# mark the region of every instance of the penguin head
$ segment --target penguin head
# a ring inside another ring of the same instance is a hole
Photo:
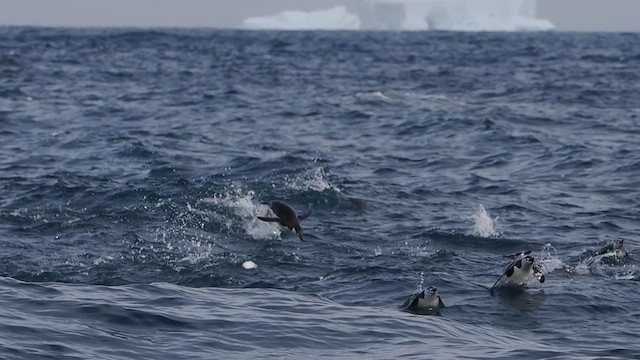
[[[621,239],[616,241],[613,244],[613,252],[616,257],[624,257],[628,255],[628,254],[624,246],[624,241],[625,240]]]
[[[523,258],[531,253],[531,250],[526,250],[528,251],[521,251],[517,253],[511,255],[507,255],[505,256],[506,258],[519,259]]]
[[[527,268],[531,267],[534,263],[535,259],[531,256],[529,255],[527,255],[522,258],[522,268]]]
[[[534,258],[529,255],[527,255],[522,258],[514,261],[511,266],[512,267],[508,268],[506,273],[507,277],[510,277],[515,272],[513,272],[515,267],[523,271],[527,271],[533,266],[534,262]]]
[[[428,287],[427,289],[422,292],[427,296],[433,296],[437,294],[437,288],[433,287]]]

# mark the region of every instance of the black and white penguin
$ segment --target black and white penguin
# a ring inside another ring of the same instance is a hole
[[[276,222],[283,226],[287,227],[290,230],[294,230],[302,241],[303,239],[303,232],[300,221],[310,216],[311,212],[310,211],[302,215],[298,215],[296,211],[288,204],[282,201],[274,200],[272,202],[262,204],[268,204],[271,210],[277,217],[258,216],[257,219],[268,222]]]
[[[530,255],[530,251],[522,252],[513,255],[514,259],[506,266],[503,273],[494,284],[491,289],[495,288],[497,285],[504,286],[522,286],[527,284],[532,277],[537,277],[540,283],[544,283],[545,278],[541,271],[535,264],[535,259]]]
[[[437,288],[433,287],[428,287],[427,289],[413,295],[400,307],[407,311],[415,313],[426,313],[435,312],[440,310],[446,307],[442,301],[441,297],[437,294]]]
[[[582,261],[582,265],[587,266],[591,266],[597,264],[604,263],[608,265],[618,265],[623,264],[627,257],[628,253],[624,246],[624,240],[620,239],[609,243],[594,252],[590,252],[594,255],[588,257],[586,260]]]
[[[619,258],[627,256],[627,252],[624,246],[624,239],[619,239],[621,240],[614,241],[607,244],[597,251],[597,255],[614,254],[612,255]]]

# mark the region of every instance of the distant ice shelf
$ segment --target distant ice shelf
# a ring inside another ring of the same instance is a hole
[[[333,8],[311,12],[296,11],[292,10],[285,11],[275,16],[255,17],[244,20],[244,26],[253,29],[303,30],[355,30],[359,29],[361,25],[360,18],[355,14],[348,12],[345,6],[338,6]]]
[[[244,21],[244,27],[254,29],[305,30],[355,30],[360,29],[383,30],[414,30],[487,31],[544,31],[553,29],[553,24],[547,20],[536,18],[536,0],[361,0],[356,9],[349,9],[345,6],[339,6],[328,9],[309,12],[290,10],[271,16],[249,18]]]

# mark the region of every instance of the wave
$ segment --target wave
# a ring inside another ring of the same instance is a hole
[[[0,281],[5,292],[1,314],[6,317],[5,326],[19,327],[20,331],[4,333],[22,353],[28,353],[58,343],[56,339],[60,331],[65,331],[65,343],[74,343],[73,347],[48,348],[48,354],[85,357],[119,357],[133,354],[154,358],[168,356],[188,357],[196,349],[204,353],[213,352],[219,357],[252,358],[267,356],[302,357],[313,351],[314,356],[339,356],[343,358],[382,358],[400,356],[409,358],[440,357],[509,358],[521,354],[562,354],[560,350],[536,340],[534,335],[524,339],[514,334],[483,326],[469,325],[448,319],[407,314],[397,310],[366,306],[344,306],[315,295],[278,290],[259,289],[191,288],[165,283],[108,287],[50,283],[25,283],[3,277]],[[38,334],[38,339],[25,342],[22,335],[29,332]],[[42,313],[47,313],[49,327],[39,327]],[[103,346],[90,346],[98,340]],[[70,313],[69,308],[79,309]]]

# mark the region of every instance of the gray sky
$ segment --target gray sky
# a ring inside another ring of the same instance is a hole
[[[557,30],[582,31],[609,31],[640,32],[640,1],[636,0],[538,0],[538,17],[548,19],[555,25]]]
[[[308,10],[315,10],[343,4],[350,8],[356,8],[359,0],[0,0],[0,25],[80,26],[128,26],[147,27],[151,26],[192,27],[239,27],[244,19],[249,17],[271,15],[287,9]],[[538,0],[538,17],[550,20],[555,25],[557,30],[582,31],[640,31],[640,0]]]

